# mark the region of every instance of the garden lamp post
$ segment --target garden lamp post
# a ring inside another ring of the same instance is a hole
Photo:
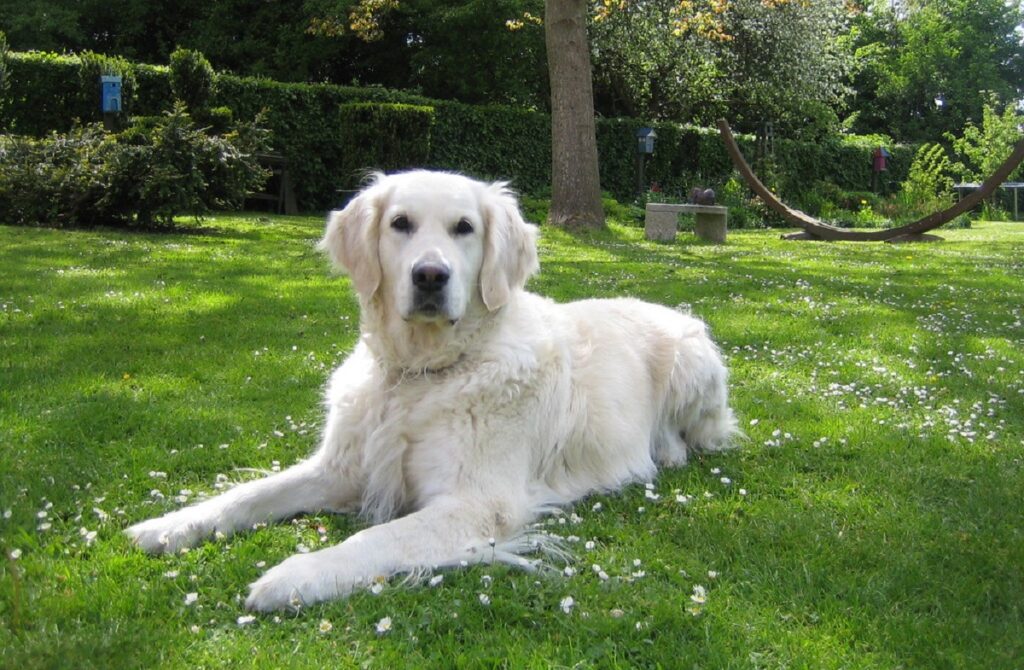
[[[647,155],[653,154],[655,141],[657,134],[652,127],[644,127],[637,130],[635,134],[637,141],[637,188],[638,196],[642,196],[646,191],[644,172],[645,170],[645,159]]]

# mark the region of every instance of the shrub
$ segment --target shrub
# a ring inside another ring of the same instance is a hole
[[[938,143],[927,143],[919,148],[911,165],[907,179],[902,186],[899,200],[910,210],[921,214],[946,206],[951,196],[953,188],[953,180],[951,176],[952,166],[944,148]]]
[[[246,193],[258,189],[269,175],[258,164],[254,154],[266,146],[266,133],[255,124],[246,124],[223,136],[210,135],[198,129],[180,104],[160,119],[146,118],[119,134],[106,133],[98,123],[79,126],[64,134],[56,133],[41,139],[8,136],[0,138],[0,210],[5,212],[5,223],[58,226],[109,225],[169,225],[176,214],[190,214],[199,217],[213,207],[238,206]]]
[[[176,100],[183,102],[189,113],[195,117],[204,117],[214,90],[214,72],[210,63],[200,52],[179,47],[170,56],[170,83],[171,91]]]
[[[95,204],[103,197],[105,167],[115,149],[115,141],[97,124],[76,128],[65,134],[54,133],[48,138],[40,139],[0,136],[0,211],[4,212],[4,223],[19,224],[33,224],[44,223],[55,226],[78,225],[91,222],[96,210]]]

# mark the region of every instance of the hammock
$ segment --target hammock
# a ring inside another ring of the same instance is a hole
[[[849,230],[825,223],[801,211],[789,207],[776,198],[758,178],[742,155],[727,121],[720,118],[718,125],[723,140],[733,163],[751,189],[764,203],[790,223],[802,228],[804,232],[783,236],[788,239],[846,240],[857,241],[908,241],[939,238],[923,234],[941,226],[973,208],[994,191],[1024,159],[1024,140],[1019,141],[1011,154],[981,186],[949,208],[931,214],[911,223],[894,228],[865,231]]]

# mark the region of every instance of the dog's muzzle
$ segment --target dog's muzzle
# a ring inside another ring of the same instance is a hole
[[[411,279],[414,289],[412,314],[428,317],[444,317],[447,309],[447,293],[446,288],[451,277],[451,270],[447,263],[433,260],[418,261],[413,267],[411,273]]]

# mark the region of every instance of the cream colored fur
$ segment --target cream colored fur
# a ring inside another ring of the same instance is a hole
[[[349,275],[362,307],[361,340],[351,355],[331,376],[326,393],[327,419],[320,448],[312,457],[283,472],[239,486],[211,500],[132,526],[126,531],[141,548],[156,553],[187,547],[217,532],[228,534],[265,522],[319,510],[360,513],[375,524],[334,547],[290,557],[253,583],[246,605],[255,610],[272,610],[341,597],[382,577],[495,558],[517,563],[525,526],[543,509],[655,476],[656,464],[683,465],[690,451],[726,448],[738,430],[727,400],[727,371],[702,321],[667,308],[630,299],[584,301],[561,305],[522,289],[537,267],[536,228],[523,221],[516,200],[503,184],[485,184],[454,174],[417,171],[375,178],[343,211],[331,213],[321,246]],[[425,299],[410,275],[424,263],[444,269],[449,277],[442,291],[429,295],[438,307],[418,308]]]

